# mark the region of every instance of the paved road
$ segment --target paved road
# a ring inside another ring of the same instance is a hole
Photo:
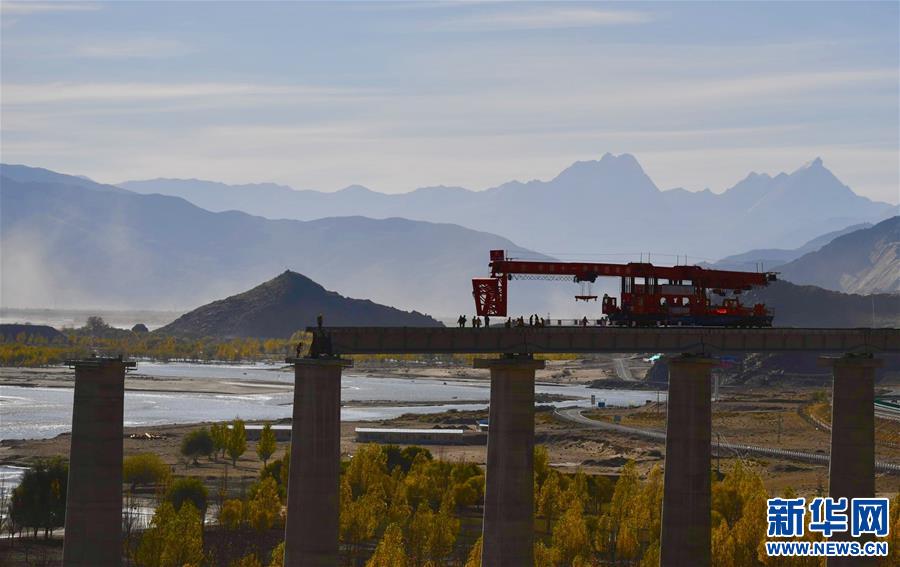
[[[560,408],[554,411],[557,416],[564,420],[590,428],[626,434],[664,442],[666,437],[664,431],[638,428],[587,418],[581,414],[586,408]],[[740,455],[750,454],[758,456],[779,458],[790,460],[823,464],[828,464],[830,456],[823,453],[813,453],[750,445],[713,442],[713,452],[715,453],[718,445],[723,449],[723,453],[728,452]],[[876,471],[900,475],[900,464],[876,461],[875,466]]]

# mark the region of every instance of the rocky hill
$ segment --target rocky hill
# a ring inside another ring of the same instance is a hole
[[[288,270],[276,277],[248,291],[197,308],[154,332],[184,336],[230,338],[235,337],[288,338],[296,331],[316,324],[317,315],[322,314],[328,326],[442,326],[435,319],[415,311],[407,312],[367,300],[349,298],[329,290],[303,275]]]
[[[821,327],[825,328],[886,327],[900,327],[900,295],[888,294],[859,295],[842,293],[811,286],[796,285],[786,281],[777,281],[764,288],[758,288],[746,294],[743,300],[745,304],[763,302],[774,311],[774,325],[780,327]]]
[[[900,293],[900,216],[894,216],[871,227],[855,231],[834,239],[817,251],[812,252],[779,267],[783,279],[799,284],[813,285],[827,289],[849,293]]]

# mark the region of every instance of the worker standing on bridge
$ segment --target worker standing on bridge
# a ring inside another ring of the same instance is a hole
[[[486,315],[484,318],[484,325],[486,328],[490,327],[490,320],[489,316]]]
[[[465,328],[467,319],[465,315],[460,315],[458,319],[458,326],[461,328]]]
[[[321,331],[323,327],[323,316],[321,313],[317,315],[317,320],[316,318],[318,330],[319,329]]]
[[[588,324],[588,320],[586,316],[584,316],[582,320],[582,326],[586,328],[587,324]]]
[[[512,326],[512,322],[510,317],[509,316],[504,324],[505,328],[511,328]]]
[[[476,315],[477,316],[473,316],[471,323],[472,323],[472,328],[477,328],[479,320],[478,316]]]

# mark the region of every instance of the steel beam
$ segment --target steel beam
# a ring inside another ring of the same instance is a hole
[[[900,353],[900,329],[813,329],[779,328],[753,329],[686,327],[651,328],[585,327],[506,327],[495,325],[489,328],[387,327],[331,327],[320,330],[313,328],[308,329],[313,335],[312,354],[431,354],[435,353],[510,354],[632,352],[686,353],[787,352],[869,352]]]

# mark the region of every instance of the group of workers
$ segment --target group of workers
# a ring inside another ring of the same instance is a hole
[[[527,326],[523,316],[513,319],[508,317],[504,323],[504,328],[521,327],[546,327],[550,322],[544,318],[534,314],[529,316]],[[480,317],[476,315],[471,317],[471,324],[472,328],[490,327],[490,316]],[[465,315],[460,315],[457,321],[459,328],[465,328],[469,320]],[[586,328],[590,322],[586,316],[579,321],[575,320],[576,324]],[[597,322],[598,325],[606,325],[606,320],[602,319]],[[560,319],[557,324],[562,324]]]

